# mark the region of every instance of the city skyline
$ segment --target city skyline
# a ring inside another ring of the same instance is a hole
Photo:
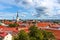
[[[13,19],[13,16],[15,20],[16,18],[17,11],[18,11],[19,17],[19,18],[24,19],[60,19],[60,1],[58,0],[0,0],[0,19]]]

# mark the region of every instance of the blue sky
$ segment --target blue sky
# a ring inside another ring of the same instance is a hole
[[[24,19],[60,19],[60,0],[0,0],[0,19],[13,19],[13,16],[16,20],[16,16],[18,10],[19,16],[19,18]]]

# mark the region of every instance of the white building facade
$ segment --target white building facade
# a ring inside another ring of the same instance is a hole
[[[12,40],[12,36],[13,35],[9,34],[5,36],[3,40]]]

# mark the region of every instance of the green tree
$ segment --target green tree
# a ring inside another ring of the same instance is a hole
[[[54,35],[50,32],[48,32],[45,30],[38,29],[36,26],[31,26],[29,29],[29,33],[27,33],[23,30],[22,30],[18,33],[16,37],[14,37],[14,40],[55,40],[55,39]]]
[[[41,30],[39,30],[36,26],[32,26],[28,29],[30,30],[29,36],[30,34],[30,37],[36,38],[36,40],[43,40],[43,35]]]
[[[14,24],[9,24],[9,27],[18,27],[20,25],[16,23],[12,23]]]
[[[17,36],[13,36],[13,39],[11,40],[18,40]]]
[[[30,40],[38,40],[34,37],[30,37]]]
[[[17,36],[18,40],[29,40],[29,35],[23,30],[21,30],[18,34],[18,38]]]
[[[50,32],[48,32],[44,30],[42,31],[44,36],[43,40],[55,40],[55,39],[54,35]]]
[[[48,40],[55,40],[55,39],[54,35],[50,32],[47,32],[47,34]]]

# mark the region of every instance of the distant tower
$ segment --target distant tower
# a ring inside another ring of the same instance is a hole
[[[14,16],[13,19],[14,21]]]
[[[16,21],[19,22],[19,20],[20,22],[18,13],[17,11]]]

